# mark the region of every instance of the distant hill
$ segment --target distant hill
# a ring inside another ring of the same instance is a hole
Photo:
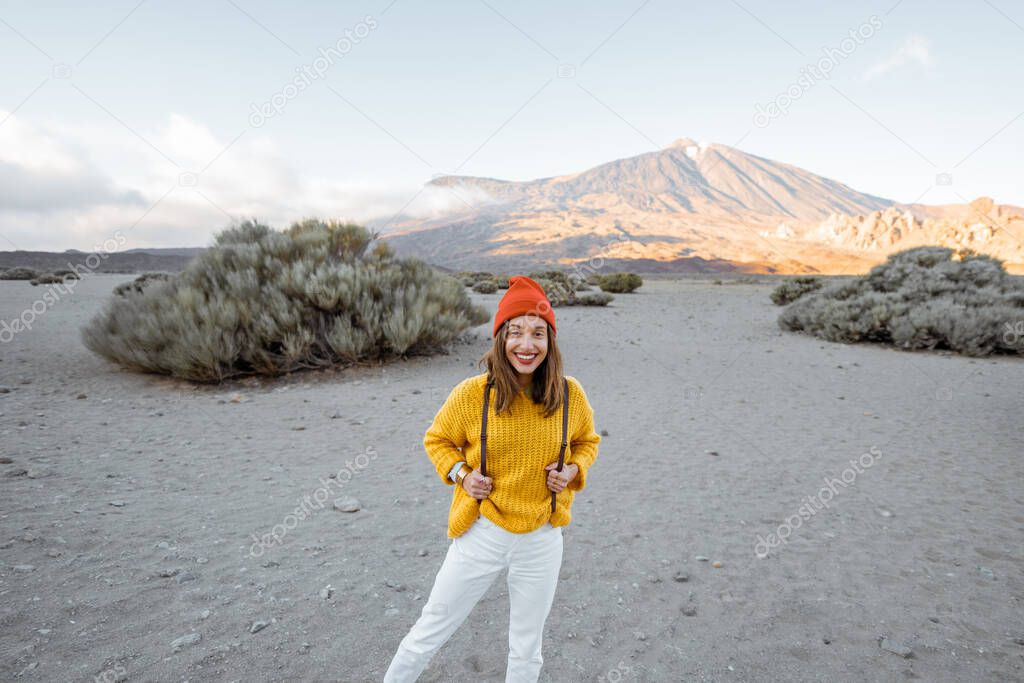
[[[51,271],[57,269],[75,269],[75,266],[100,273],[180,272],[193,257],[194,248],[172,248],[164,249],[127,250],[123,252],[99,253],[90,260],[88,251],[68,250],[61,252],[29,251],[20,250],[0,252],[0,270],[22,265],[42,271]]]
[[[191,258],[205,251],[208,247],[184,247],[180,248],[144,248],[124,250],[120,253],[144,253],[156,256],[182,256]]]

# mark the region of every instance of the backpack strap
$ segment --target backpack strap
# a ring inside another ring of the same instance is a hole
[[[480,437],[481,451],[480,461],[481,461],[480,471],[482,476],[486,477],[486,456],[487,434],[488,411],[491,386],[493,385],[493,379],[488,379],[484,389],[483,409],[481,431]]]
[[[569,390],[567,379],[563,376],[564,395],[562,417],[562,436],[559,454],[557,471],[562,471],[564,459],[564,455],[567,445],[568,406]],[[551,510],[553,514],[556,507],[556,494],[553,490],[551,493],[552,497]]]

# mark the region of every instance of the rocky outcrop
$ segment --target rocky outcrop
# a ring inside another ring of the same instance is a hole
[[[848,248],[862,250],[889,250],[906,236],[920,230],[921,224],[909,210],[900,210],[894,207],[890,207],[882,211],[876,211],[863,215],[850,216],[845,214],[833,213],[807,236],[810,239]]]
[[[921,219],[908,208],[892,207],[862,215],[847,215],[834,213],[805,235],[806,239],[848,249],[886,253],[924,244],[931,244],[961,249],[970,249],[1012,262],[1024,262],[1024,217],[1013,207],[997,205],[991,198],[982,197],[969,204],[927,208],[926,212],[935,216]]]

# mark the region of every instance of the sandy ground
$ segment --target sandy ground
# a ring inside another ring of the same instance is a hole
[[[542,681],[975,681],[1024,679],[1024,466],[1021,421],[1024,362],[838,345],[780,331],[766,285],[657,280],[606,308],[557,309],[566,372],[580,378],[606,436],[566,533],[562,578],[546,628]],[[489,342],[484,326],[445,356],[205,388],[124,371],[88,353],[76,332],[124,276],[94,276],[0,348],[0,374],[4,464],[0,464],[0,681],[380,681],[398,642],[417,618],[447,549],[445,520],[452,490],[439,482],[422,447],[421,437],[451,386],[477,371],[475,362]],[[423,681],[503,681],[507,651],[508,593],[502,575],[423,675]],[[0,318],[10,321],[42,291],[22,282],[0,282]],[[786,523],[791,535],[761,558],[758,543]],[[357,512],[333,510],[332,500],[358,498]],[[824,494],[825,478],[854,480]],[[253,544],[278,526],[280,542]],[[494,309],[498,295],[473,295]]]

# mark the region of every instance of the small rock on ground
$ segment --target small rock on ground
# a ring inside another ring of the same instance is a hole
[[[191,633],[173,640],[171,644],[173,651],[177,652],[186,647],[199,643],[201,639],[201,633]]]

